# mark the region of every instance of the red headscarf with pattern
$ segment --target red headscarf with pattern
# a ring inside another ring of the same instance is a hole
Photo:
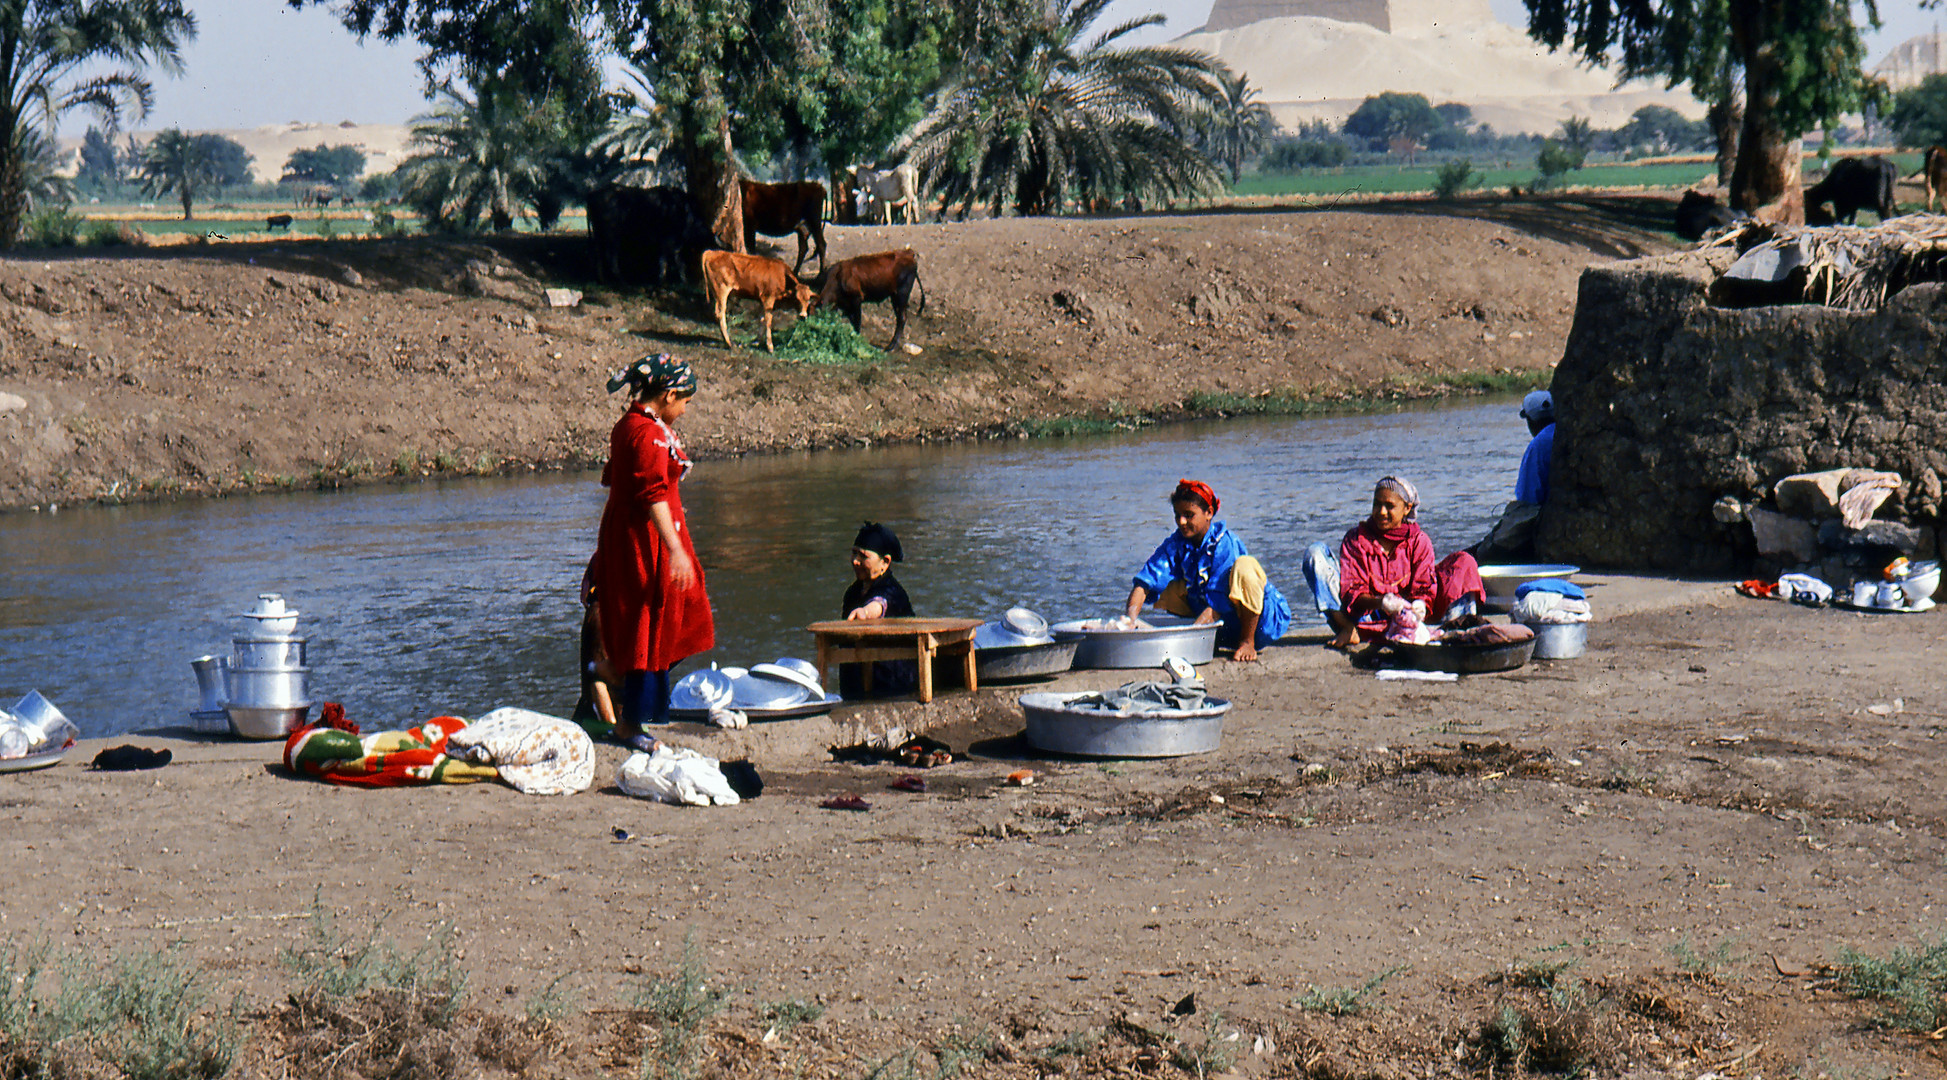
[[[1220,506],[1220,501],[1211,486],[1200,481],[1181,478],[1171,497],[1171,503],[1194,500],[1201,502],[1214,517]]]

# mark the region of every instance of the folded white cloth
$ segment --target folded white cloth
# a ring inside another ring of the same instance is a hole
[[[1458,674],[1451,672],[1429,671],[1410,669],[1389,669],[1380,669],[1376,674],[1376,678],[1382,681],[1407,681],[1454,682],[1458,681]]]
[[[688,749],[668,747],[665,743],[654,754],[636,753],[624,762],[617,775],[617,786],[630,795],[678,805],[735,805],[741,801],[722,773],[718,761]]]

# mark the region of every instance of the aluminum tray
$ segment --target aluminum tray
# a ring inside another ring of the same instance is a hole
[[[838,694],[828,694],[823,701],[808,701],[782,708],[760,709],[742,709],[750,722],[760,722],[800,718],[826,714],[843,700]],[[688,709],[670,708],[668,715],[673,720],[692,722],[707,722],[709,712],[705,709]]]
[[[975,649],[977,679],[982,684],[1022,679],[1049,677],[1070,670],[1082,641],[1079,636],[1049,642]]]
[[[0,773],[36,770],[58,764],[69,750],[68,746],[57,749],[33,753],[17,758],[0,760]]]
[[[1522,642],[1484,645],[1413,644],[1402,642],[1386,642],[1391,649],[1409,665],[1422,670],[1451,672],[1459,674],[1496,672],[1516,669],[1527,663],[1533,654],[1537,641],[1530,639]]]
[[[1073,664],[1074,669],[1130,669],[1159,667],[1169,657],[1180,657],[1194,664],[1210,663],[1214,657],[1216,636],[1221,627],[1219,621],[1196,627],[1190,620],[1165,617],[1148,619],[1153,628],[1145,630],[1117,630],[1083,629],[1084,620],[1056,624],[1052,629],[1058,641],[1074,639],[1080,642]]]
[[[1091,757],[1130,758],[1163,758],[1205,753],[1217,749],[1222,735],[1223,716],[1231,709],[1229,700],[1207,697],[1205,707],[1166,715],[1068,711],[1067,703],[1085,694],[1074,692],[1039,692],[1022,695],[1019,701],[1025,716],[1027,741],[1036,749],[1048,752]]]

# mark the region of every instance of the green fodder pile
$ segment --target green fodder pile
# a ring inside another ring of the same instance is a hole
[[[810,316],[798,319],[788,330],[776,335],[777,355],[781,359],[802,363],[825,365],[854,365],[879,360],[883,354],[854,329],[840,312],[829,308],[813,312]]]

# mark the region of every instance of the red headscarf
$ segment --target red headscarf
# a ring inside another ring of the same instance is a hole
[[[1181,478],[1171,497],[1172,502],[1195,500],[1201,502],[1214,517],[1220,506],[1220,501],[1212,488],[1204,482]]]

